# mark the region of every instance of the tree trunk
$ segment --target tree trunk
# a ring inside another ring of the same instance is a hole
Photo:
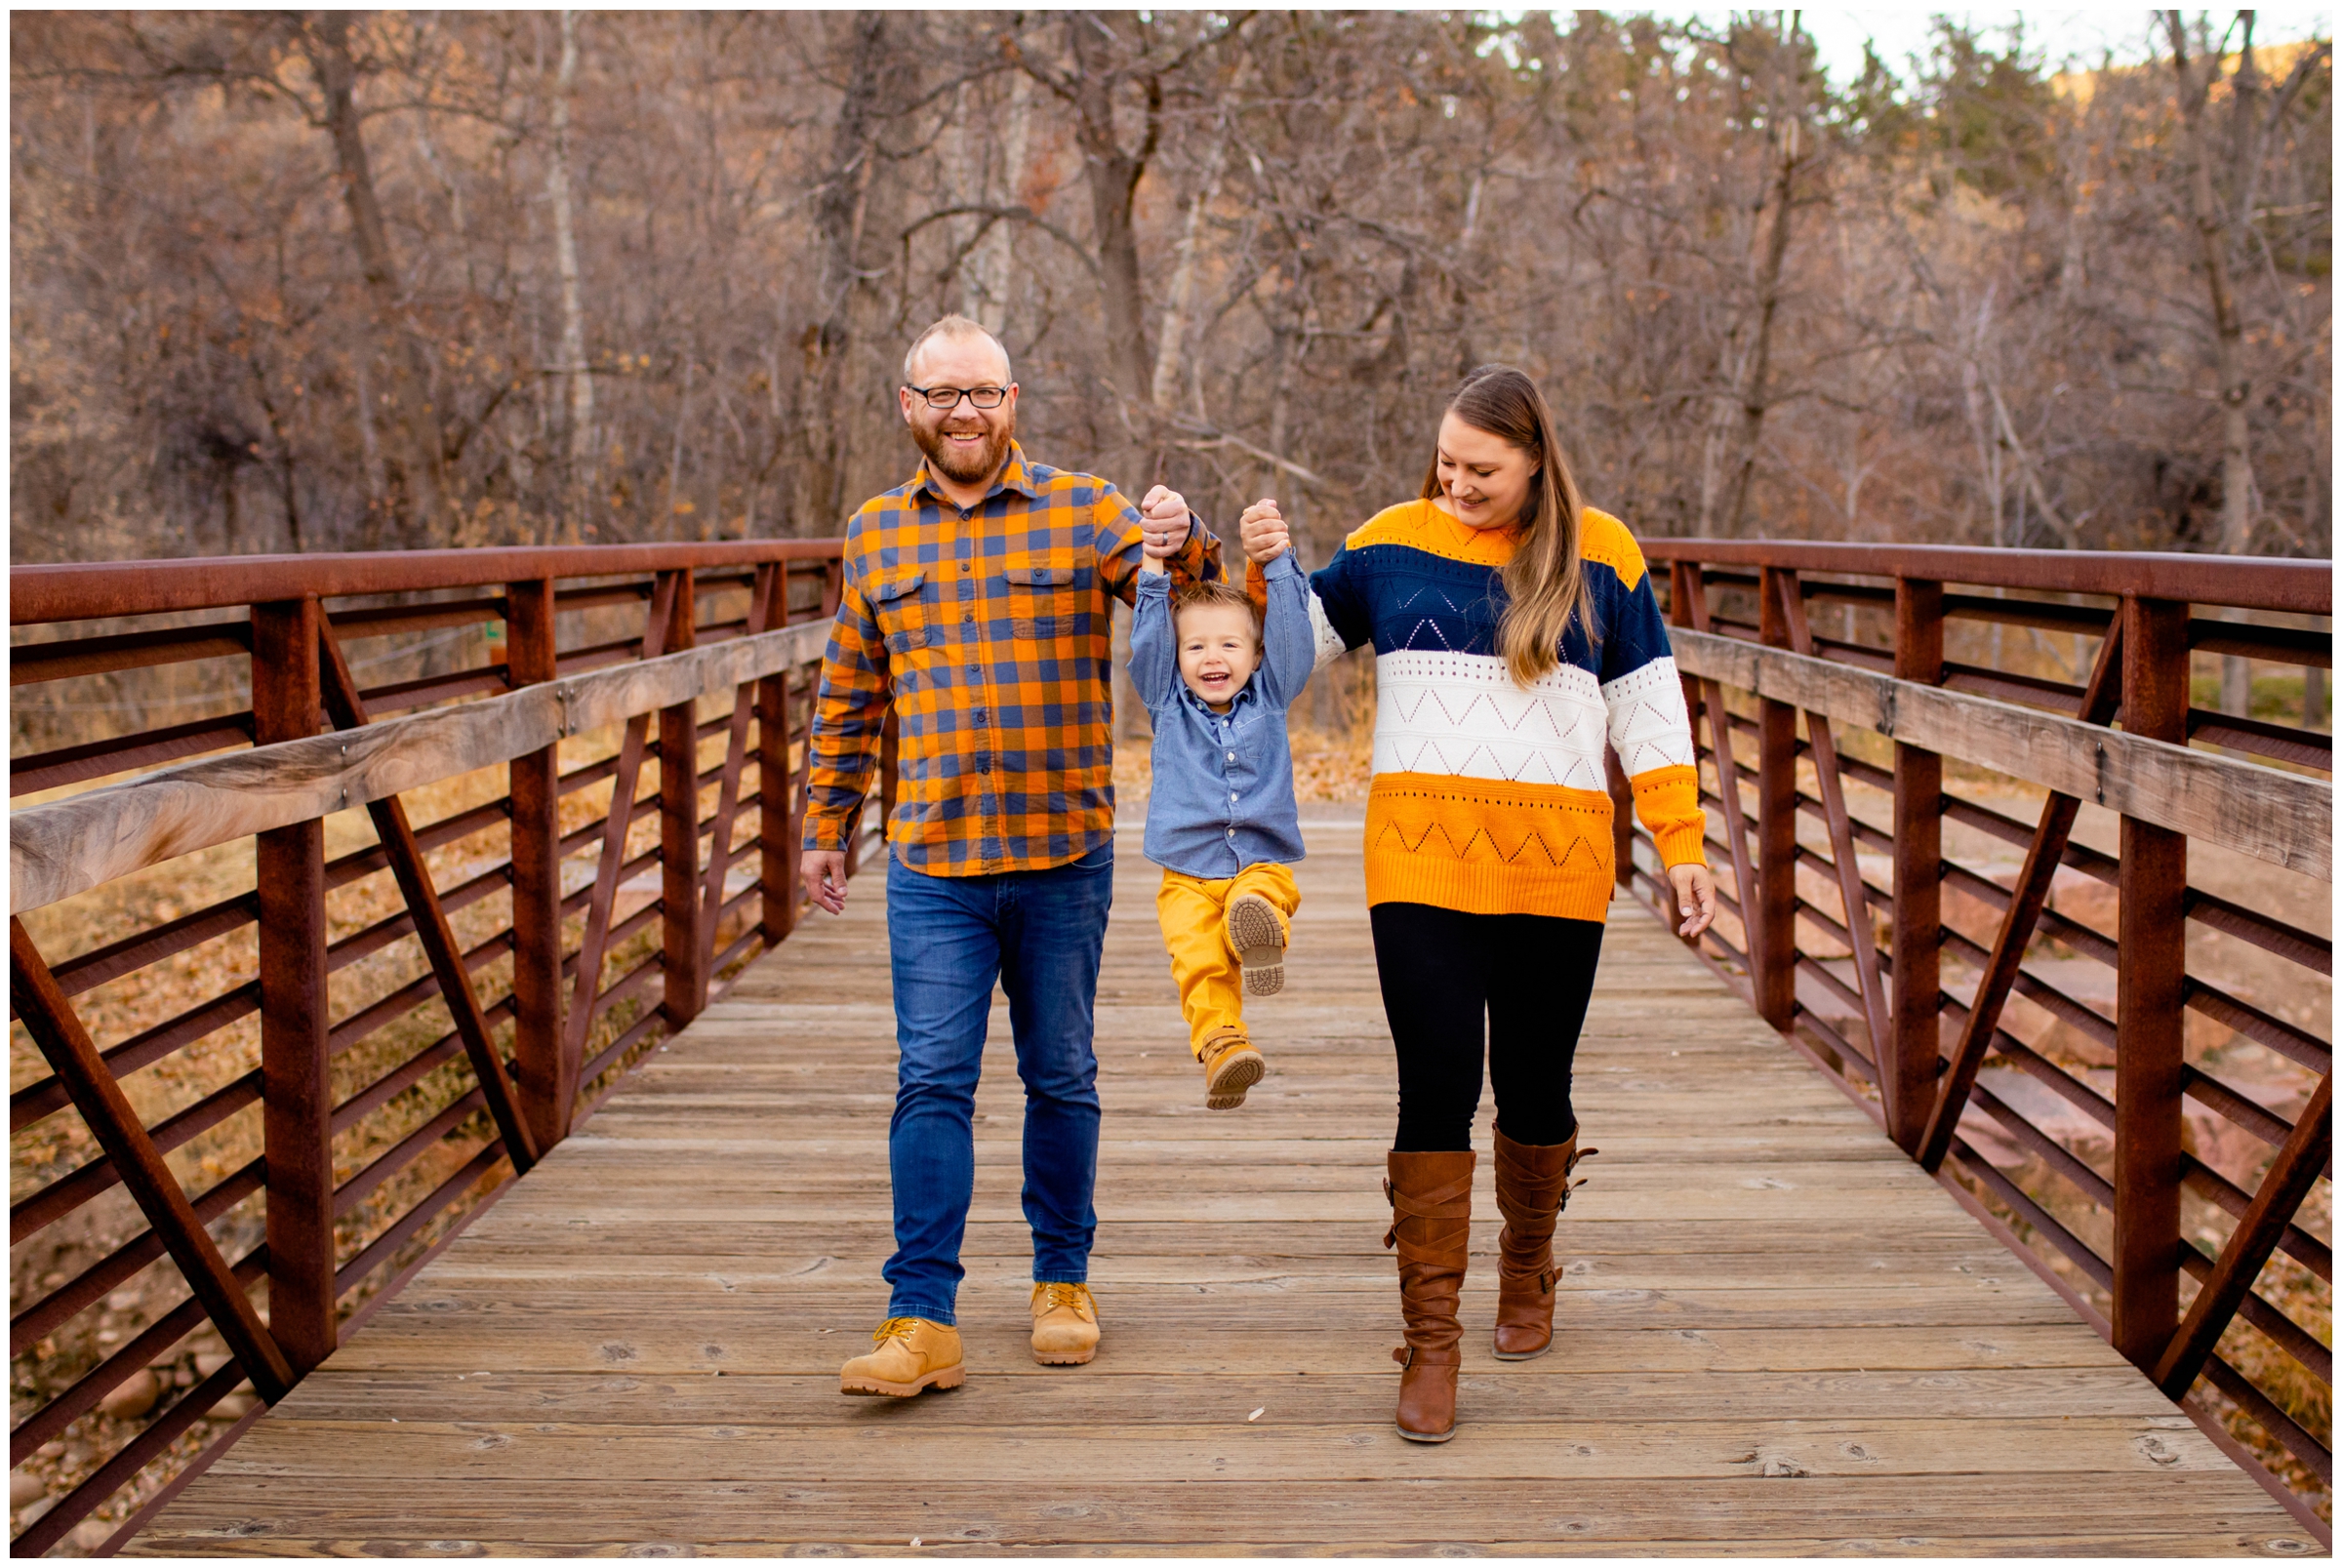
[[[1803,68],[1795,54],[1797,33],[1794,30],[1775,49],[1776,61],[1793,60],[1785,114],[1778,105],[1768,117],[1768,129],[1787,121],[1772,178],[1773,221],[1754,276],[1756,307],[1749,344],[1735,369],[1731,398],[1713,428],[1703,467],[1701,535],[1713,536],[1719,521],[1726,538],[1740,533],[1754,473],[1767,403],[1771,337],[1777,314],[1782,272],[1791,236],[1796,176],[1800,160]]]
[[[2214,323],[2214,358],[2222,416],[2222,548],[2226,553],[2244,554],[2250,542],[2252,481],[2248,415],[2251,382],[2242,353],[2243,331],[2230,273],[2230,221],[2222,210],[2212,183],[2211,153],[2203,121],[2211,76],[2218,72],[2217,56],[2207,60],[2201,81],[2187,59],[2184,23],[2177,12],[2167,13],[2190,172],[2189,191]],[[2240,155],[2251,156],[2251,148],[2240,146]],[[2246,105],[2239,104],[2240,117],[2249,113]]]
[[[443,462],[444,443],[438,414],[428,398],[428,366],[399,300],[397,274],[354,103],[356,69],[348,45],[348,13],[320,12],[303,31],[303,44],[324,94],[327,129],[333,141],[345,202],[353,223],[353,240],[372,307],[376,333],[390,374],[408,512],[405,531],[408,544],[425,543],[450,521]]]
[[[1225,162],[1227,142],[1225,138],[1216,141],[1208,156],[1203,178],[1190,204],[1181,236],[1151,381],[1151,400],[1157,410],[1170,410],[1177,400],[1181,361],[1191,309],[1203,215],[1217,196]],[[1281,445],[1272,442],[1272,449],[1281,451]]]
[[[829,166],[815,206],[817,320],[807,334],[799,411],[806,446],[806,469],[802,497],[812,516],[797,515],[799,534],[827,534],[841,525],[846,507],[847,423],[839,415],[846,362],[852,342],[852,304],[859,282],[859,254],[862,224],[884,104],[889,101],[888,15],[880,11],[855,14],[847,86],[832,138]]]
[[[966,312],[997,337],[1005,328],[1015,265],[1015,224],[996,221],[978,245],[967,271]],[[1020,204],[1030,127],[1031,81],[1023,71],[1011,73],[998,186],[990,194],[994,206],[1012,207]]]
[[[553,141],[547,176],[548,195],[553,217],[555,263],[559,283],[562,319],[560,365],[568,380],[568,458],[566,490],[573,533],[583,521],[582,512],[593,481],[593,387],[586,357],[578,257],[570,189],[570,103],[578,60],[575,13],[564,10],[560,20],[562,48],[551,110]],[[544,542],[551,543],[549,517]]]
[[[1066,25],[1074,65],[1073,103],[1077,116],[1076,137],[1083,153],[1092,205],[1093,241],[1097,249],[1110,364],[1123,395],[1136,400],[1151,393],[1154,361],[1145,332],[1143,290],[1134,221],[1135,191],[1155,144],[1161,101],[1159,80],[1146,77],[1148,133],[1141,150],[1136,156],[1124,150],[1115,133],[1112,95],[1120,76],[1110,58],[1110,50],[1094,13],[1070,14]]]

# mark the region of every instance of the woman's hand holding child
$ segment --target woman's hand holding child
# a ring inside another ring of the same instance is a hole
[[[1265,499],[1244,509],[1240,518],[1240,537],[1245,553],[1250,560],[1264,567],[1290,549],[1289,529],[1273,499]]]

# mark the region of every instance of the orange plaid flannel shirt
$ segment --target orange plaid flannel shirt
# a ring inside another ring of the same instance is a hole
[[[929,486],[924,464],[905,486],[868,501],[848,523],[841,598],[823,664],[803,844],[808,851],[840,850],[874,777],[880,734],[890,702],[898,716],[899,788],[887,837],[905,866],[938,875],[972,875],[1067,864],[1110,840],[1113,823],[1110,595],[1131,602],[1142,553],[1141,518],[1133,503],[1107,480],[1031,463],[1013,442],[1009,462],[980,506],[965,512]],[[1183,550],[1167,563],[1176,583],[1220,575],[1220,542],[1195,521]]]

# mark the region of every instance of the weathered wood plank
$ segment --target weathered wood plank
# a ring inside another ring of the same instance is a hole
[[[23,913],[156,864],[238,837],[306,822],[516,757],[641,713],[721,692],[820,657],[828,624],[807,623],[634,663],[617,665],[478,702],[165,768],[127,783],[10,814],[11,912]]]
[[[1720,1419],[1692,1424],[1560,1419],[1558,1410],[1540,1421],[1476,1422],[1470,1448],[1442,1445],[1408,1461],[1412,1477],[1534,1482],[1584,1479],[1640,1482],[1782,1474],[1856,1476],[2234,1473],[2229,1462],[2184,1415],[1995,1419],[1989,1445],[1945,1420],[1838,1422],[1797,1419]],[[649,1438],[629,1443],[628,1477],[686,1486],[718,1475],[729,1481],[893,1481],[909,1487],[949,1480],[1029,1485],[1036,1476],[1081,1474],[1093,1480],[1148,1479],[1172,1487],[1265,1468],[1284,1482],[1373,1480],[1386,1476],[1402,1443],[1373,1400],[1344,1423],[1247,1423],[1232,1409],[1214,1427],[1144,1427],[1098,1435],[1068,1429],[1042,1433],[1013,1420],[994,1429],[998,1441],[971,1441],[968,1430],[912,1430],[874,1421],[816,1433],[754,1420],[710,1426],[661,1423]],[[591,1472],[621,1433],[602,1424],[546,1420],[540,1414],[492,1422],[283,1420],[280,1441],[243,1448],[228,1462],[239,1476],[335,1483],[351,1463],[382,1480],[479,1482]]]
[[[1536,1543],[1536,1551],[1697,1550],[1700,1542],[1812,1539],[1825,1520],[1834,1540],[1916,1540],[1976,1554],[2033,1554],[2032,1542],[2147,1534],[2150,1521],[2174,1520],[2154,1541],[2212,1541],[2215,1554],[2301,1555],[2307,1539],[2241,1476],[2206,1471],[2114,1477],[2079,1487],[2071,1476],[1918,1476],[1882,1485],[1868,1477],[1779,1475],[1631,1486],[1602,1481],[1298,1482],[1268,1487],[1255,1470],[1187,1487],[1079,1478],[1053,1485],[713,1480],[690,1489],[613,1476],[478,1480],[435,1496],[430,1519],[444,1554],[467,1554],[509,1542],[563,1546],[609,1542],[669,1548],[727,1542],[766,1552],[794,1544],[862,1543],[901,1552],[912,1538],[953,1550],[1149,1545],[1167,1555],[1189,1550],[1321,1549],[1329,1540],[1395,1551],[1400,1544]],[[391,1543],[416,1540],[413,1482],[351,1478],[333,1487],[255,1480],[239,1499],[193,1487],[139,1544],[143,1551],[274,1552],[314,1538]]]
[[[1587,1408],[1633,1409],[1647,1421],[1713,1422],[1795,1409],[1810,1420],[1907,1419],[1917,1410],[1938,1419],[2059,1419],[2069,1416],[2168,1416],[2171,1405],[2153,1389],[2088,1369],[2047,1367],[1919,1372],[1851,1371],[1558,1372],[1565,1387],[1474,1372],[1470,1383],[1474,1422],[1551,1422],[1555,1392]],[[1378,1371],[1304,1378],[1259,1368],[1226,1375],[1200,1394],[1191,1380],[1155,1372],[1120,1372],[1108,1379],[979,1378],[922,1417],[921,1429],[966,1431],[1086,1423],[1146,1427],[1217,1419],[1241,1420],[1256,1408],[1279,1424],[1355,1423],[1385,1397],[1389,1379]],[[303,1384],[303,1419],[343,1423],[374,1420],[387,1396],[417,1420],[484,1423],[505,1420],[516,1404],[543,1418],[612,1426],[721,1425],[741,1415],[743,1392],[728,1377],[508,1372],[484,1378],[449,1373],[351,1373],[330,1368]],[[832,1381],[825,1371],[751,1395],[777,1404],[827,1397]]]
[[[2026,707],[1886,676],[1721,635],[1682,629],[1671,634],[1678,663],[1690,673],[1864,727],[1894,740],[1984,766],[2330,883],[2333,785],[2316,780]]]

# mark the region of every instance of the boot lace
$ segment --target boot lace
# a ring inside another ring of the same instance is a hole
[[[1086,1284],[1073,1282],[1044,1282],[1042,1307],[1045,1312],[1067,1307],[1080,1312],[1084,1307],[1091,1305],[1091,1294]]]
[[[920,1320],[910,1316],[899,1316],[886,1319],[872,1335],[873,1347],[881,1347],[891,1340],[909,1340]]]

